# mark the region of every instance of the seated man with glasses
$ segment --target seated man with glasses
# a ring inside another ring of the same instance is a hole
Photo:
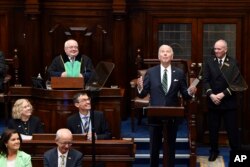
[[[48,69],[49,78],[50,77],[84,77],[85,83],[89,79],[94,68],[91,59],[85,55],[80,54],[77,41],[72,39],[70,39],[66,41],[64,45],[64,49],[65,53],[58,56],[54,58],[51,64]]]
[[[73,167],[82,167],[83,155],[82,153],[72,148],[71,147],[73,140],[73,136],[69,129],[62,128],[64,129],[60,129],[56,132],[56,136],[55,141],[57,145],[58,146],[49,150],[44,153],[44,167],[64,167],[68,166]]]
[[[67,120],[67,126],[70,131],[74,134],[86,134],[88,140],[91,140],[92,134],[92,128],[94,125],[95,133],[95,139],[111,139],[111,133],[109,129],[108,124],[104,116],[103,112],[99,111],[93,111],[94,117],[94,122],[91,121],[91,101],[87,93],[83,92],[84,93],[79,93],[74,96],[73,99],[74,104],[78,109],[80,111],[70,116]]]

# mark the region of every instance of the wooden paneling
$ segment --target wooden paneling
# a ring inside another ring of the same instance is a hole
[[[155,26],[157,26],[157,20],[178,20],[185,23],[188,20],[192,20],[192,49],[191,61],[196,62],[201,62],[202,58],[202,36],[199,27],[202,26],[201,22],[207,20],[218,23],[227,20],[237,20],[237,52],[237,58],[241,66],[241,70],[245,78],[247,83],[250,83],[250,68],[247,68],[250,61],[250,21],[250,0],[224,0],[218,1],[202,0],[166,0],[162,1],[148,0],[94,0],[90,1],[48,0],[0,0],[0,47],[8,56],[15,47],[19,50],[20,66],[20,80],[23,85],[27,86],[31,85],[30,76],[35,76],[39,73],[46,78],[45,67],[49,65],[54,57],[63,51],[63,43],[68,38],[76,38],[80,43],[81,52],[87,54],[93,61],[95,65],[101,60],[112,61],[116,66],[109,79],[106,86],[117,85],[126,91],[129,86],[129,81],[137,75],[135,65],[136,52],[139,47],[144,58],[157,58],[157,43]],[[249,143],[250,135],[250,128],[249,124],[250,112],[250,106],[248,102],[250,98],[250,93],[248,89],[243,96],[242,104],[243,108],[241,113],[243,138],[245,143]],[[87,31],[71,31],[69,27],[87,27]],[[64,35],[69,31],[72,35]],[[130,105],[125,105],[126,111]],[[126,98],[129,98],[125,92]],[[92,33],[88,36],[88,32]]]
[[[10,100],[12,105],[17,99],[22,98],[26,98],[30,100],[34,108],[34,115],[38,116],[44,124],[45,132],[48,133],[54,133],[60,128],[66,127],[66,122],[68,117],[74,113],[79,111],[77,109],[73,103],[73,96],[78,93],[84,90],[50,90],[36,89],[29,87],[11,87]],[[120,138],[121,120],[121,113],[124,112],[124,90],[120,89],[103,88],[98,95],[95,100],[93,108],[97,110],[103,111],[112,132],[112,136],[118,139]],[[93,102],[93,96],[92,99]]]
[[[8,49],[8,42],[6,42],[8,37],[7,35],[9,34],[7,27],[8,27],[8,18],[7,13],[0,12],[0,50],[5,53],[7,53]]]

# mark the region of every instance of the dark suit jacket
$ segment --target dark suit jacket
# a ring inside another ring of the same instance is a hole
[[[187,87],[186,77],[184,73],[181,69],[171,66],[172,79],[170,87],[167,94],[165,96],[165,94],[162,87],[161,80],[160,65],[158,65],[148,69],[145,75],[144,80],[144,84],[142,92],[139,95],[139,97],[145,97],[149,92],[150,96],[150,105],[153,106],[178,106],[179,102],[178,93],[179,91],[185,99],[191,99],[192,97],[188,94]]]
[[[102,112],[98,111],[94,111],[94,122],[95,130],[97,135],[97,139],[111,139],[111,133],[109,129],[108,125]],[[79,112],[76,113],[70,116],[67,120],[67,126],[73,134],[82,134],[81,119],[79,113]]]
[[[51,64],[48,69],[48,72],[50,77],[54,76],[56,77],[60,77],[63,72],[65,71],[64,62],[69,61],[70,61],[67,55],[65,53],[54,58]],[[92,62],[90,58],[84,55],[82,55],[78,54],[75,60],[81,62],[81,70],[80,70],[82,75],[84,76],[85,82],[87,82],[90,77],[92,73],[94,68]]]
[[[225,75],[232,75],[232,72],[228,72],[235,68],[237,65],[236,61],[232,58],[228,56],[227,55],[225,59],[222,68],[220,69],[218,65],[218,61],[216,57],[214,56],[207,56],[204,61],[203,78],[204,87],[206,92],[208,103],[208,107],[211,109],[236,109],[237,107],[237,101],[235,92],[231,91],[229,86],[226,80],[221,71],[225,70],[228,71],[223,74]],[[221,92],[225,93],[225,97],[224,97],[219,105],[215,105],[212,101],[209,96],[213,93],[216,94]]]
[[[179,99],[178,95],[179,91],[185,99],[193,98],[188,94],[187,87],[186,76],[182,70],[178,68],[171,66],[171,85],[166,95],[163,89],[161,81],[161,69],[160,65],[158,65],[148,69],[144,77],[143,88],[142,92],[138,96],[142,97],[146,96],[149,92],[150,96],[150,106],[179,106]],[[157,125],[157,126],[149,126],[150,138],[150,155],[151,159],[150,166],[158,166],[159,154],[159,150],[162,145],[162,126],[160,127],[158,126],[159,124],[162,125],[162,119],[165,118],[154,117],[150,117],[147,122],[152,125]],[[168,161],[167,159],[168,166],[174,166],[175,145],[177,129],[180,120],[175,118],[168,122],[167,127],[168,128],[167,139],[169,145],[169,149],[167,150],[169,154]],[[166,118],[168,120],[171,118]]]
[[[42,133],[44,132],[42,123],[41,122],[39,118],[35,116],[32,115],[27,122],[28,126],[28,129],[26,130],[24,129],[24,125],[22,121],[19,119],[10,119],[8,123],[8,128],[11,129],[16,129],[19,133],[27,135],[32,135],[34,133]]]
[[[70,149],[67,156],[66,167],[82,167],[83,157],[82,153],[74,149]],[[56,147],[49,150],[44,153],[44,167],[57,167],[58,165],[58,156],[57,147]]]

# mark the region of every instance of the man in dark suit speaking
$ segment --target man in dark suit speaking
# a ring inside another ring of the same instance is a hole
[[[159,61],[160,59],[160,64],[150,68],[147,71],[144,78],[140,77],[137,82],[138,86],[138,92],[140,97],[145,97],[149,92],[150,96],[150,106],[178,106],[179,102],[178,95],[179,91],[185,99],[191,99],[193,94],[196,92],[196,88],[194,87],[188,89],[187,86],[186,77],[184,73],[181,69],[171,66],[171,62],[173,59],[173,51],[171,47],[167,45],[163,45],[159,47],[158,56]],[[149,127],[150,131],[150,167],[157,167],[159,164],[159,151],[162,144],[162,132],[163,128],[161,122],[157,122],[156,124]],[[178,126],[178,121],[174,118],[168,120],[167,128],[168,132],[167,140],[169,144],[169,154],[167,162],[169,167],[174,167],[175,151],[175,143]]]
[[[92,134],[92,126],[94,126],[95,130],[95,135],[96,139],[111,139],[111,133],[105,118],[103,112],[99,111],[95,111],[93,112],[94,116],[94,124],[91,120],[91,116],[92,112],[90,112],[91,110],[91,100],[86,92],[82,92],[84,93],[79,93],[75,95],[73,99],[74,103],[74,104],[79,110],[80,111],[70,116],[67,120],[67,126],[73,134],[86,134],[88,139],[91,140]]]
[[[82,153],[76,150],[71,148],[72,143],[73,139],[72,133],[67,129],[59,129],[56,134],[56,138],[55,139],[57,145],[58,146],[49,150],[44,153],[44,167],[82,167],[83,156]]]

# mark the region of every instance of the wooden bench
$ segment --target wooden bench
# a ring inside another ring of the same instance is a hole
[[[117,167],[115,166],[124,167],[132,167],[133,162],[135,159],[135,145],[133,140],[129,139],[130,140],[96,140],[95,145],[96,164],[102,163],[106,167]],[[37,134],[33,136],[33,140],[24,140],[21,147],[23,151],[31,155],[32,159],[32,165],[36,167],[43,167],[43,154],[48,150],[56,146],[55,139],[55,134]],[[92,166],[92,142],[87,140],[83,140],[83,135],[79,135],[73,134],[73,143],[72,148],[76,149],[84,154],[83,165],[84,167],[88,167]]]

